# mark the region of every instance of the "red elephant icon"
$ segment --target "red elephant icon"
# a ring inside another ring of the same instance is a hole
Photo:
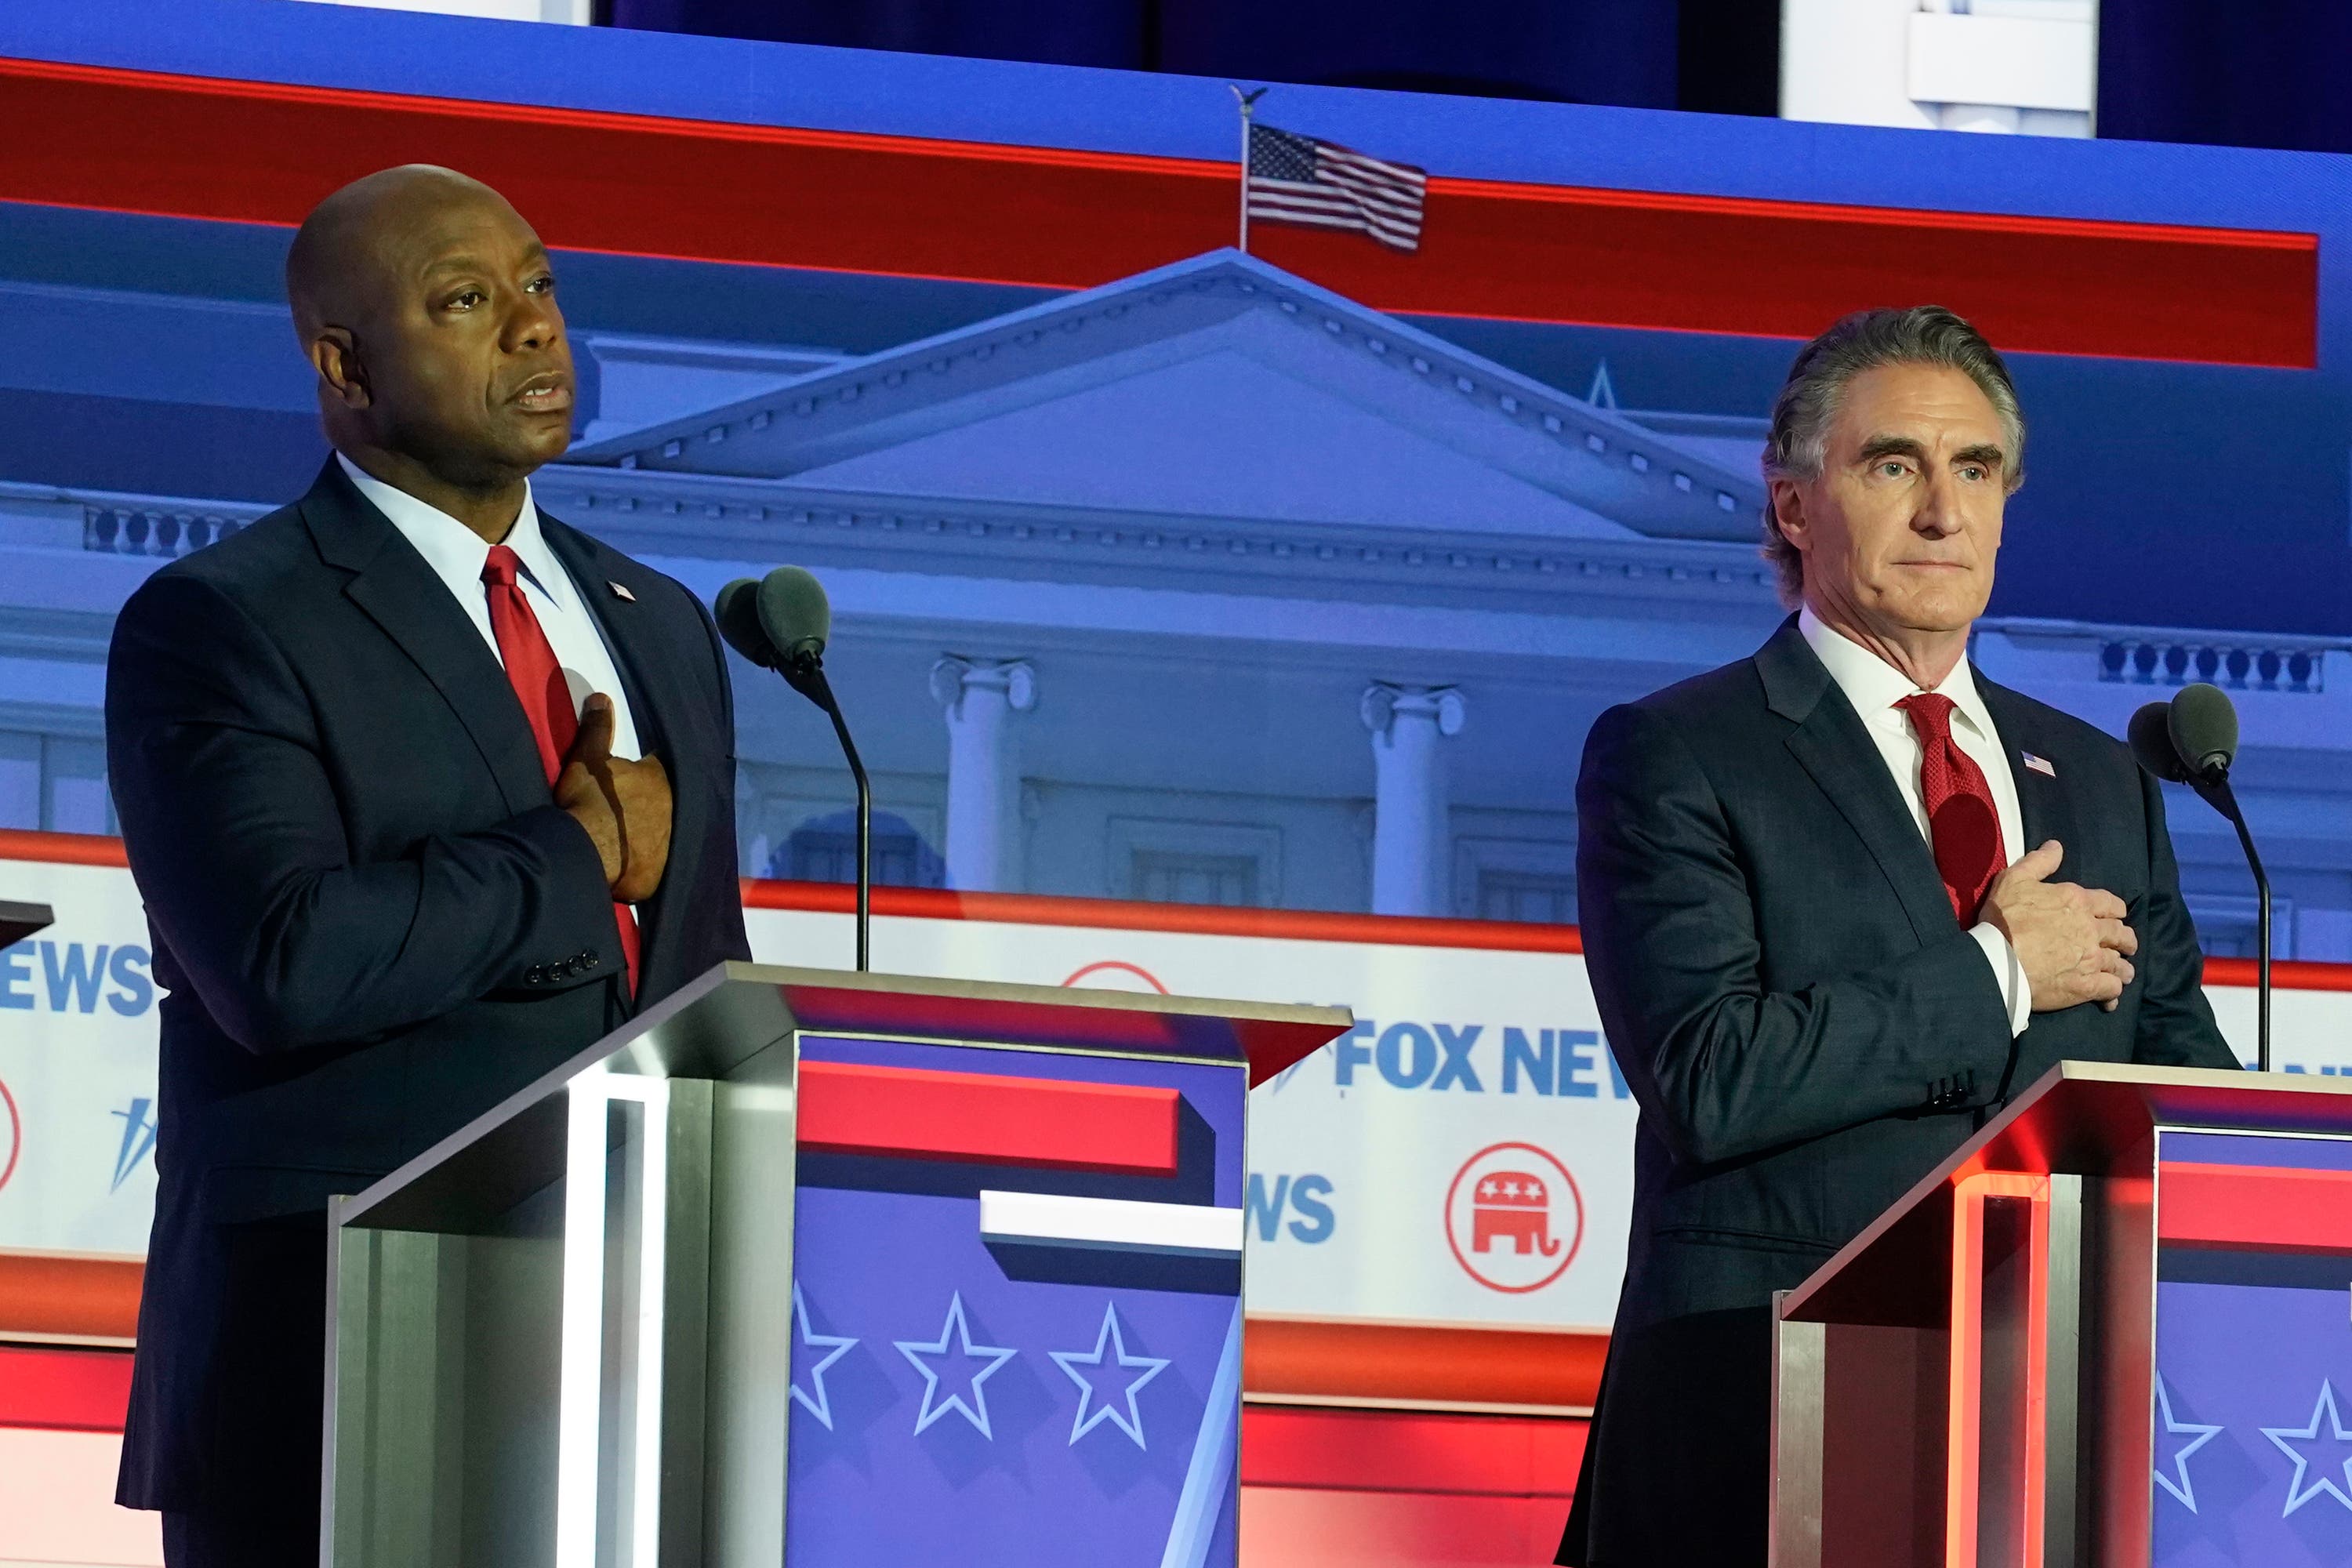
[[[1481,1253],[1491,1251],[1497,1238],[1510,1239],[1515,1255],[1526,1256],[1532,1249],[1547,1258],[1558,1255],[1561,1243],[1550,1235],[1550,1202],[1547,1186],[1540,1177],[1522,1171],[1496,1171],[1480,1179],[1473,1199],[1473,1250]]]

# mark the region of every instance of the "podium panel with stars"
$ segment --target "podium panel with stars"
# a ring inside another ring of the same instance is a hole
[[[1776,1568],[1864,1568],[1993,1563],[2109,1568],[2291,1568],[2352,1563],[2352,1086],[2332,1079],[2063,1061],[1775,1307],[1772,1526]]]
[[[801,1043],[803,1064],[997,1078],[1015,1085],[1153,1091],[1173,1109],[1173,1146],[1129,1151],[1128,1170],[1080,1166],[1040,1142],[987,1162],[904,1152],[803,1152],[794,1231],[796,1308],[786,1562],[797,1568],[953,1562],[979,1568],[1027,1568],[1039,1563],[1228,1565],[1234,1562],[1241,1330],[1240,1270],[1244,1076],[1233,1067],[916,1041],[808,1036]],[[1009,1205],[1030,1215],[1016,1233],[997,1212]]]
[[[1345,1010],[725,964],[335,1211],[326,1561],[334,1568],[497,1562],[581,1568],[888,1568],[948,1562],[974,1568],[1234,1568],[1236,1546],[1246,1092],[1349,1027]]]

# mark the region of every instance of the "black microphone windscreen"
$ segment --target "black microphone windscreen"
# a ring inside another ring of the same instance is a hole
[[[813,574],[799,567],[782,566],[771,571],[757,587],[757,615],[772,647],[786,658],[801,655],[822,655],[830,636],[830,605],[824,587]]]
[[[758,604],[759,582],[746,578],[731,581],[721,589],[714,603],[714,617],[724,641],[744,658],[765,668],[776,664],[776,653],[762,625]]]
[[[2170,731],[2170,703],[2159,700],[2144,705],[2132,715],[2128,730],[2129,745],[2139,766],[2158,779],[2175,783],[2189,783],[2189,774],[2174,745]]]
[[[2212,684],[2200,682],[2184,686],[2173,698],[2169,711],[2169,732],[2176,750],[2193,775],[2226,773],[2233,761],[2239,740],[2238,717],[2228,695]]]

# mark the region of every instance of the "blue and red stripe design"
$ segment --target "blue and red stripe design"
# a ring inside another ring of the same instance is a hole
[[[504,190],[559,248],[1071,289],[1092,287],[1227,243],[1239,174],[1233,162],[650,116],[9,59],[0,61],[0,200],[286,226],[344,180],[391,163],[425,159],[460,166]],[[1337,232],[1285,228],[1257,247],[1271,262],[1389,312],[1801,338],[1848,310],[1897,299],[1934,299],[1961,310],[2011,351],[2294,368],[2317,364],[2318,240],[2305,233],[1926,210],[1432,177],[1423,248],[1395,255]]]

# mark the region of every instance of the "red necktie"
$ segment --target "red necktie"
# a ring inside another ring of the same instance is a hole
[[[1954,741],[1950,727],[1953,700],[1936,693],[1917,693],[1895,704],[1906,712],[1923,748],[1920,785],[1937,865],[1956,915],[1963,925],[1970,924],[1992,879],[2007,864],[2000,826],[1991,791],[1981,769]]]
[[[502,544],[490,548],[482,574],[494,635],[508,677],[530,726],[550,785],[556,781],[577,734],[578,719],[562,668],[517,579],[521,564],[514,550]],[[639,929],[631,908],[615,900],[614,910],[632,995],[636,986],[640,948]]]

